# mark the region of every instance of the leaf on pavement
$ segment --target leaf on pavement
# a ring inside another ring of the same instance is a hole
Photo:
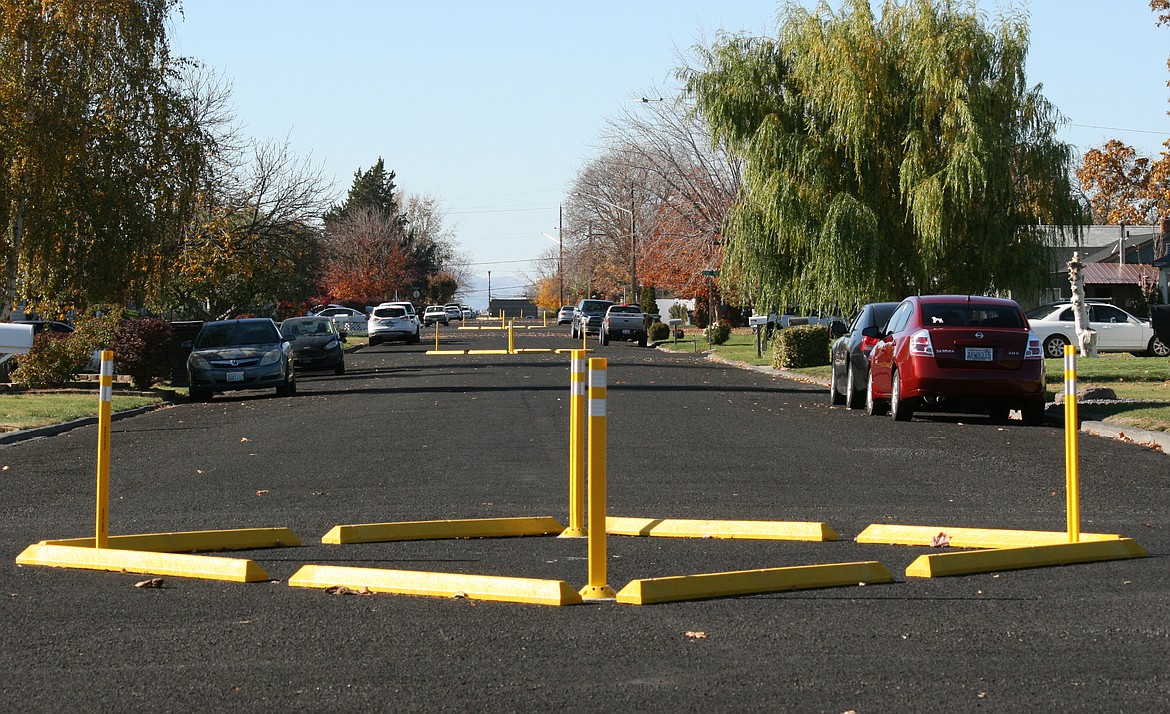
[[[706,632],[700,631],[685,631],[685,636],[691,639],[706,639],[708,636]]]
[[[163,578],[154,578],[146,580],[140,581],[134,584],[134,588],[142,589],[151,588],[155,589],[162,588],[164,582]]]
[[[265,489],[261,489],[256,491],[256,495],[259,496],[264,496],[269,494],[269,491]]]
[[[936,548],[941,548],[949,546],[950,542],[949,536],[945,532],[941,532],[936,536],[934,536],[931,540],[930,546]]]
[[[331,595],[355,595],[364,596],[373,595],[372,591],[366,586],[356,589],[345,586],[336,585],[325,588],[324,592]]]

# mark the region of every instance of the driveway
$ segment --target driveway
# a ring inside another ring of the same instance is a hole
[[[1081,436],[1082,530],[1130,535],[1151,551],[1146,559],[938,579],[906,579],[904,568],[927,548],[857,545],[851,539],[869,523],[1061,530],[1064,526],[1064,434],[1055,427],[994,426],[981,417],[927,417],[907,424],[826,406],[822,388],[682,355],[616,344],[594,353],[609,358],[609,514],[622,516],[826,521],[843,539],[829,544],[609,537],[608,583],[616,589],[638,577],[878,559],[895,574],[896,583],[639,607],[607,603],[562,608],[388,595],[338,595],[288,587],[286,580],[305,562],[563,579],[578,588],[587,582],[584,540],[530,538],[325,546],[319,538],[336,524],[430,519],[552,515],[566,523],[568,358],[551,355],[435,357],[421,345],[384,344],[348,355],[346,376],[305,376],[292,399],[245,393],[156,411],[114,424],[110,521],[112,534],[287,525],[305,541],[305,547],[245,552],[271,574],[273,582],[246,585],[166,577],[160,589],[135,589],[144,576],[15,566],[15,555],[35,540],[92,535],[96,427],[0,448],[0,673],[0,702],[9,709],[490,710],[791,710],[795,711],[1086,710],[1163,711],[1170,707],[1170,616],[1165,456],[1134,445]],[[444,348],[504,347],[503,332],[443,331]],[[517,347],[572,347],[567,328],[517,332]]]

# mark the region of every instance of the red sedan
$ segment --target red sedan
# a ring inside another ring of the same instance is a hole
[[[872,327],[862,333],[879,339],[870,356],[870,371],[866,405],[870,415],[884,414],[888,409],[896,421],[910,420],[915,411],[980,411],[999,421],[1006,420],[1011,409],[1019,409],[1025,424],[1042,423],[1046,397],[1044,360],[1040,340],[1031,330],[1022,309],[1013,300],[976,296],[913,296],[902,301],[884,328]]]

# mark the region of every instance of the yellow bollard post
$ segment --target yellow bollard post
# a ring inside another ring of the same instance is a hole
[[[585,537],[587,533],[584,523],[585,513],[585,438],[586,402],[585,398],[586,376],[585,364],[587,352],[583,350],[571,350],[570,388],[569,453],[569,524],[559,537]]]
[[[504,312],[502,309],[500,313],[501,328],[502,330],[505,326],[505,317]]]
[[[515,354],[514,341],[514,326],[513,321],[509,321],[507,325],[508,347],[508,354]]]
[[[439,351],[439,333],[440,323],[437,319],[435,325],[435,352]]]
[[[547,309],[544,313],[544,323],[543,325],[546,329],[548,325],[548,314]]]
[[[1077,406],[1076,361],[1076,347],[1066,344],[1064,359],[1065,402],[1066,492],[1066,521],[1069,542],[1076,543],[1080,541],[1078,450],[1078,432],[1079,428]]]
[[[588,584],[579,591],[584,600],[614,600],[617,594],[607,585],[606,521],[606,444],[607,360],[603,358],[591,358],[588,362],[588,494]]]
[[[99,389],[98,443],[97,464],[95,548],[104,548],[108,546],[109,463],[111,438],[113,366],[114,352],[104,349],[101,354]]]

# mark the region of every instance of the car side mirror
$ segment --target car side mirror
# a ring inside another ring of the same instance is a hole
[[[181,343],[181,347],[185,349],[193,349],[193,340],[186,340]]]
[[[337,333],[338,340],[343,343],[347,342],[346,338],[346,334],[344,333],[338,332],[340,333]]]
[[[830,337],[837,338],[843,336],[846,332],[846,325],[841,321],[835,320],[831,322],[829,327]]]
[[[861,333],[864,337],[875,338],[880,338],[884,336],[882,333],[880,328],[876,326],[869,326],[864,328]]]

